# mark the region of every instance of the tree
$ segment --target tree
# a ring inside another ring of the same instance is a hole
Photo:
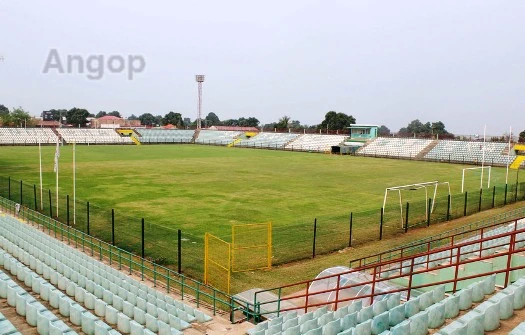
[[[83,127],[85,126],[87,122],[87,118],[90,114],[89,113],[86,109],[78,108],[75,107],[66,112],[66,121],[67,123],[72,125],[75,127]]]
[[[7,115],[10,113],[8,108],[6,106],[2,105],[0,105],[0,117]]]
[[[115,116],[116,117],[121,118],[121,116],[119,112],[117,111],[113,111],[107,114],[107,115],[111,116]]]
[[[138,120],[138,117],[136,115],[132,114],[129,118],[128,116],[128,120]]]
[[[107,112],[103,111],[99,111],[96,115],[95,118],[97,118],[97,119],[102,117],[108,115]]]
[[[14,108],[11,112],[5,113],[5,110],[2,110],[2,113],[0,115],[0,124],[5,125],[19,127],[24,127],[28,125],[32,125],[33,121],[32,117],[28,113],[24,111],[22,107],[17,107],[19,108]]]
[[[166,114],[162,120],[162,124],[165,125],[171,124],[176,126],[179,128],[183,125],[183,121],[182,117],[180,113],[175,113],[171,111],[170,112]]]
[[[207,126],[220,125],[221,123],[220,119],[219,118],[215,113],[211,112],[206,116],[205,121]]]
[[[443,122],[439,121],[438,122],[434,122],[431,124],[432,132],[433,135],[443,135],[448,134],[448,132],[445,128],[445,126]]]
[[[154,116],[150,113],[145,113],[141,115],[138,118],[143,126],[151,126],[155,124],[156,122],[156,120]]]
[[[291,118],[289,116],[285,115],[284,116],[280,118],[278,122],[275,124],[275,128],[284,129],[284,128],[288,128],[289,123],[291,120]]]
[[[348,127],[356,122],[355,118],[353,116],[342,113],[337,113],[334,111],[329,111],[325,116],[325,118],[319,126],[320,129],[335,130],[344,130]]]
[[[378,130],[378,135],[381,136],[390,136],[391,134],[391,132],[389,128],[384,125],[381,125]]]
[[[259,124],[260,123],[258,119],[254,117],[250,117],[246,118],[242,117],[238,119],[238,126],[245,127],[257,127]]]
[[[517,140],[521,143],[525,142],[525,130],[519,133],[519,140]]]
[[[239,121],[236,119],[228,119],[223,121],[220,123],[224,126],[237,126],[239,125]]]
[[[407,135],[411,136],[411,135],[427,137],[438,135],[443,135],[454,136],[446,131],[444,123],[440,121],[430,123],[428,122],[424,124],[418,119],[417,119],[410,122],[407,126],[400,129],[399,133],[403,135]]]

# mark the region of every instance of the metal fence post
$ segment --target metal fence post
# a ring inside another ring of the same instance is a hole
[[[52,209],[52,202],[51,191],[49,188],[48,192],[49,198],[49,208],[50,218],[54,217],[53,216]]]
[[[405,234],[408,230],[409,220],[409,203],[408,201],[406,205],[405,218]]]
[[[383,230],[383,208],[381,208],[380,211],[380,227],[379,240],[382,240]]]
[[[87,213],[87,235],[90,235],[90,204],[88,200],[87,205],[87,209],[86,207]]]
[[[450,219],[450,210],[451,200],[451,196],[452,195],[448,194],[447,201],[447,210],[446,221],[449,221]]]
[[[467,204],[468,192],[465,192],[464,199],[464,211],[463,215],[466,216],[467,214]]]
[[[66,199],[67,211],[66,210],[67,217],[66,221],[68,226],[70,225],[70,212],[69,207],[70,209],[69,200],[69,195],[66,195]]]
[[[112,244],[114,247],[115,243],[115,224],[114,213],[114,209],[112,209],[111,212],[111,219],[112,235]]]
[[[182,241],[181,235],[181,231],[182,230],[178,229],[178,271],[179,275],[182,271],[181,272],[181,267],[182,259],[181,254],[181,239]],[[168,273],[169,275],[169,272]]]
[[[351,247],[352,243],[352,235],[353,217],[353,213],[352,211],[350,215],[350,219],[349,236],[349,241],[348,246]]]
[[[427,214],[427,227],[431,226],[430,225],[431,215],[432,198],[429,198],[428,201],[428,205],[427,209],[428,207]]]
[[[492,202],[491,208],[494,208],[495,206],[495,198],[496,186],[493,186]]]
[[[145,241],[144,222],[144,218],[142,218],[141,225],[142,244],[141,253],[141,257],[144,258],[145,256],[145,251],[144,253],[145,248],[144,243],[145,245]]]
[[[315,258],[316,254],[316,236],[317,224],[317,220],[315,217],[314,222],[313,239],[313,243],[312,258]]]
[[[36,186],[34,183],[34,208],[36,212],[38,210],[37,205],[37,197],[36,190]]]
[[[504,205],[508,204],[507,203],[507,196],[508,184],[505,184],[505,188],[504,199]]]
[[[23,203],[23,183],[21,179],[20,181],[20,204],[22,207]]]
[[[481,211],[482,203],[482,198],[483,190],[484,189],[480,188],[479,196],[478,211],[479,212]]]

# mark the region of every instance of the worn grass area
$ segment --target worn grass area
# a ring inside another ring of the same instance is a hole
[[[333,248],[331,242],[339,238],[344,243],[349,212],[373,213],[373,220],[356,222],[356,238],[364,243],[377,235],[379,210],[382,206],[385,187],[437,180],[450,182],[452,194],[460,194],[462,165],[402,160],[235,148],[193,145],[85,146],[77,145],[76,150],[76,178],[77,199],[91,202],[93,223],[99,215],[109,219],[111,208],[116,209],[116,239],[118,245],[137,251],[140,244],[140,218],[145,218],[148,224],[146,252],[170,265],[176,252],[176,229],[182,229],[187,251],[183,260],[185,272],[199,279],[202,272],[203,235],[206,231],[229,241],[231,224],[261,223],[271,221],[274,228],[274,262],[285,263],[289,260],[308,256],[311,249],[311,229],[314,218],[318,218],[321,231],[327,234],[320,237],[320,248],[326,244],[326,252]],[[0,147],[0,176],[39,185],[38,147]],[[72,195],[72,146],[63,146],[61,150],[59,173],[60,195]],[[55,189],[55,176],[53,170],[54,146],[42,147],[44,189]],[[398,194],[392,194],[388,200],[392,207],[392,223],[385,227],[394,232],[399,229],[398,216],[399,204]],[[425,201],[424,190],[403,192],[403,202]],[[479,193],[479,172],[471,172],[467,179],[467,190]],[[492,185],[505,183],[505,168],[492,168]],[[108,238],[108,221],[102,224],[93,224],[91,231]],[[257,280],[248,273],[237,275],[246,286]],[[287,272],[271,271],[291,278],[303,277],[304,270],[297,270],[295,276]],[[438,196],[446,196],[446,190],[440,187]],[[82,207],[77,209],[80,217],[86,211]],[[268,277],[268,284],[272,281],[273,274]],[[308,276],[317,271],[316,267]]]

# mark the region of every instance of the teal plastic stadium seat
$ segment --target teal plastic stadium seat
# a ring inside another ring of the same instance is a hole
[[[344,330],[350,329],[356,326],[358,322],[358,312],[353,312],[353,313],[345,315],[340,321],[341,325],[341,329]]]
[[[13,334],[17,332],[17,330],[14,326],[10,321],[4,319],[0,321],[0,334]]]
[[[390,329],[392,335],[403,335],[410,334],[410,320],[405,320],[400,323],[394,326]]]
[[[86,311],[82,306],[74,302],[71,306],[70,310],[70,314],[69,318],[71,323],[77,326],[81,326],[82,322],[82,313]]]
[[[405,307],[402,305],[398,305],[388,311],[389,317],[389,324],[390,326],[394,326],[400,323],[405,320]]]
[[[459,321],[463,323],[467,324],[467,334],[484,334],[484,315],[475,310],[473,310],[460,317]]]
[[[427,310],[428,312],[428,328],[432,329],[436,329],[442,326],[445,322],[445,304],[440,302],[430,306]]]
[[[299,324],[298,319],[299,321],[298,317],[295,317],[295,318],[287,320],[282,324],[282,327],[283,331],[289,328],[297,326]],[[205,321],[198,321],[201,322],[207,322]],[[337,320],[338,322],[340,321],[338,320]],[[211,320],[211,317],[210,318]]]
[[[380,315],[381,314],[388,310],[387,300],[385,299],[377,301],[375,301],[372,305],[372,307],[374,316]]]
[[[95,310],[94,308],[95,315],[97,315],[99,317],[103,317],[105,316],[105,312],[107,305],[105,302],[99,299],[96,299],[95,302]]]
[[[135,321],[130,321],[130,335],[143,335],[144,333],[144,326],[143,326]]]
[[[118,330],[122,333],[130,333],[130,322],[131,322],[130,318],[125,315],[121,313],[119,313],[118,316],[117,326]]]
[[[304,334],[307,335],[322,335],[322,330],[323,328],[321,327],[317,327],[319,328],[313,329],[311,330]]]
[[[455,294],[459,296],[459,309],[463,311],[466,310],[470,309],[472,305],[472,289],[471,287],[467,287],[455,293]]]
[[[159,309],[157,310],[158,314],[157,318],[162,321],[166,323],[169,323],[169,315],[166,311],[162,309]]]
[[[472,288],[472,302],[476,303],[480,302],[484,300],[484,293],[483,286],[483,282],[477,282],[479,283],[474,283],[468,286],[471,288]]]
[[[514,301],[512,293],[508,294],[504,292],[499,292],[491,297],[488,301],[493,303],[498,304],[499,314],[499,320],[506,320],[513,316],[514,308],[513,309]]]
[[[372,334],[376,334],[375,335],[383,333],[384,331],[389,329],[389,313],[390,312],[386,311],[376,316],[372,319],[371,328]]]
[[[316,319],[312,319],[310,320],[303,322],[305,323],[300,324],[300,329],[301,333],[306,333],[311,330],[318,328],[317,321]]]
[[[417,299],[411,299],[407,301],[401,306],[404,306],[405,313],[405,317],[408,318],[418,313],[420,309],[419,308],[419,303]]]
[[[410,334],[413,335],[423,335],[427,334],[428,331],[429,315],[427,311],[420,311],[420,312],[410,318]]]
[[[459,313],[459,296],[457,295],[454,295],[447,297],[443,302],[445,306],[445,315],[444,315],[446,319],[451,319],[456,317]]]
[[[143,310],[137,307],[134,307],[133,310],[133,319],[138,323],[142,325],[144,325],[146,324],[146,320],[145,318],[146,312]]]
[[[525,322],[522,322],[512,330],[509,334],[510,335],[525,335]]]
[[[111,306],[107,306],[106,308],[105,315],[105,321],[112,325],[117,325],[118,321],[118,310]]]
[[[357,324],[354,330],[354,335],[370,335],[372,330],[371,328],[372,320],[367,320],[367,321]]]
[[[361,323],[371,319],[374,316],[373,311],[373,306],[371,305],[361,309],[358,313],[358,323]]]
[[[158,326],[158,322],[157,318],[149,314],[146,314],[145,318],[146,320],[146,328],[152,331],[153,332],[158,332],[159,330]]]
[[[298,325],[285,329],[282,334],[285,335],[299,335],[301,334],[300,330],[300,326]]]
[[[334,317],[333,312],[330,311],[325,314],[321,315],[318,319],[318,324],[319,326],[323,326],[330,322],[334,320]]]
[[[400,293],[396,293],[388,295],[387,300],[387,309],[390,310],[400,305],[401,297]]]

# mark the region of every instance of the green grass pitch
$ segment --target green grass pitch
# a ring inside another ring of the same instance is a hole
[[[280,246],[293,254],[295,244],[300,245],[306,238],[304,249],[310,249],[310,239],[291,233],[286,228],[303,224],[309,230],[314,219],[342,218],[344,226],[350,212],[379,212],[386,187],[438,180],[450,182],[453,194],[460,194],[462,169],[469,166],[430,162],[293,152],[191,145],[93,146],[76,145],[76,196],[83,201],[89,200],[93,207],[108,211],[115,209],[118,226],[117,238],[123,234],[140,236],[139,221],[142,217],[159,229],[155,237],[149,240],[148,250],[162,249],[168,255],[176,252],[174,241],[176,229],[182,229],[184,236],[189,236],[188,243],[201,243],[204,233],[208,232],[228,240],[231,224],[261,223],[271,221],[274,227],[275,248]],[[0,147],[0,176],[39,185],[38,146],[21,147]],[[72,195],[72,146],[62,146],[59,167],[60,195]],[[53,171],[54,146],[42,147],[44,190],[55,190],[55,175]],[[480,173],[472,171],[467,176],[467,190],[479,193]],[[492,168],[492,184],[501,186],[505,181],[505,168]],[[404,201],[424,200],[424,190],[403,193]],[[397,194],[392,194],[388,200],[396,214],[399,209]],[[438,196],[446,196],[445,189],[440,186]],[[136,247],[136,242],[127,241],[124,246]],[[84,215],[84,207],[77,208],[78,215]],[[201,263],[202,254],[192,260]],[[370,228],[376,235],[377,228],[375,224]],[[187,267],[198,269],[201,264]],[[92,229],[109,229],[105,226]],[[203,251],[200,244],[196,250]],[[280,256],[281,263],[286,257]]]

